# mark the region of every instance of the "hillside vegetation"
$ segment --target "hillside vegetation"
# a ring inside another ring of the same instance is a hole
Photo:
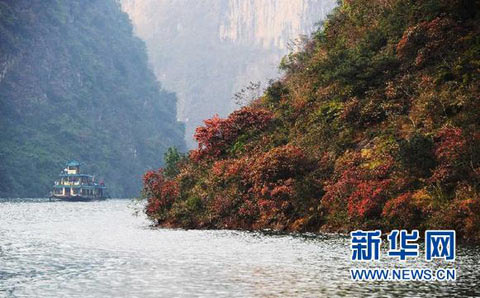
[[[285,71],[284,77],[271,85],[262,97],[224,119],[214,117],[196,130],[197,149],[183,157],[171,151],[167,169],[147,172],[144,177],[144,195],[148,200],[145,213],[158,225],[192,228],[271,229],[293,231],[348,231],[359,228],[388,230],[393,228],[420,229],[444,228],[455,229],[459,238],[480,242],[480,19],[478,1],[446,0],[407,1],[403,0],[345,0],[305,45],[303,51],[285,57],[280,67]]]
[[[135,196],[141,189],[141,175],[148,169],[160,165],[162,155],[166,148],[174,145],[183,149],[183,126],[176,121],[176,99],[174,95],[161,90],[153,74],[147,66],[147,58],[144,44],[133,36],[130,22],[115,0],[72,0],[66,1],[46,0],[22,0],[10,1],[0,0],[0,197],[46,196],[53,181],[69,159],[82,161],[85,170],[104,178],[113,196]]]

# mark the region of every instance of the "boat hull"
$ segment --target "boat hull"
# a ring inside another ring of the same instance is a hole
[[[63,201],[81,202],[94,201],[98,201],[107,199],[107,197],[94,197],[76,196],[51,196],[52,199],[55,199]]]

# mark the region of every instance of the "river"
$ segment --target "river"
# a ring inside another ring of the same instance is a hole
[[[349,269],[355,266],[350,260],[349,238],[336,235],[285,235],[224,230],[193,230],[153,229],[143,216],[134,216],[132,202],[125,200],[110,200],[98,202],[50,202],[44,199],[0,200],[0,296],[11,297],[256,297],[383,296],[420,296],[455,297],[480,296],[480,249],[476,247],[457,246],[457,259],[453,266],[457,269],[457,280],[453,282],[358,282],[350,280]],[[383,260],[376,267],[398,267],[399,261]],[[412,263],[421,267],[430,264]]]

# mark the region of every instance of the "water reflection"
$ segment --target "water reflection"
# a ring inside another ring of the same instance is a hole
[[[84,203],[51,202],[41,199],[32,200],[0,202],[0,296],[17,297],[169,297],[215,296],[220,297],[325,296],[420,296],[460,297],[480,295],[478,288],[480,278],[478,257],[480,253],[478,247],[461,247],[457,249],[457,281],[448,283],[432,282],[351,282],[348,271],[352,266],[349,257],[348,238],[336,235],[290,235],[267,232],[213,231],[193,231],[158,229],[151,229],[143,217],[133,217],[127,201],[118,200]],[[389,260],[382,260],[376,267],[412,266],[427,267],[432,265],[423,262],[402,264]]]

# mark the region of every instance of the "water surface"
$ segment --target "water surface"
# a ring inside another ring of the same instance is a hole
[[[432,296],[455,297],[480,296],[479,249],[474,247],[457,247],[457,282],[354,282],[350,280],[349,269],[355,265],[350,262],[349,238],[331,235],[273,235],[252,232],[152,229],[143,216],[135,217],[129,200],[110,200],[99,202],[50,202],[44,199],[26,200],[0,200],[0,297],[244,297],[255,297],[380,296],[384,297],[405,296]],[[388,260],[375,265],[388,268],[399,266],[399,262]],[[417,267],[428,267],[432,264],[413,263]]]

